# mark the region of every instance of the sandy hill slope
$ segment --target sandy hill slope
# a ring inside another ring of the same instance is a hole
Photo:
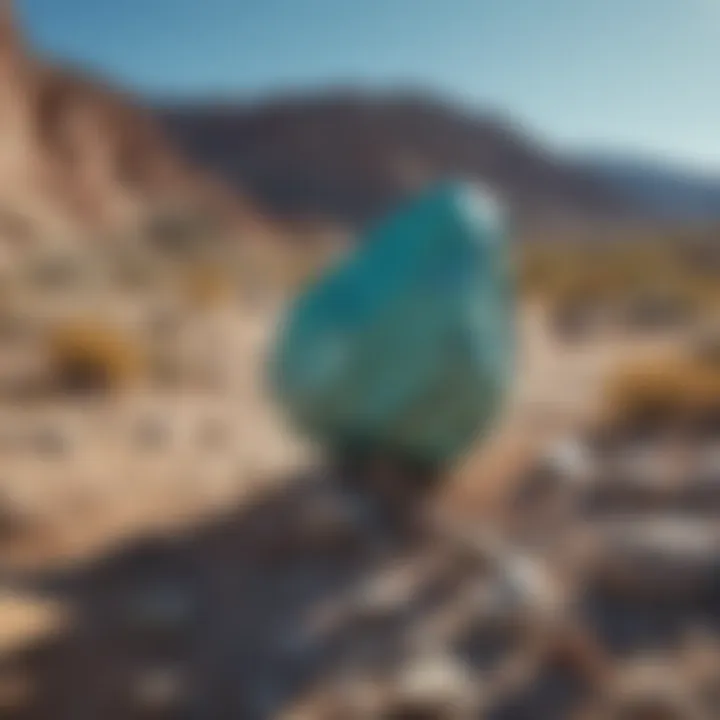
[[[131,96],[76,71],[59,67],[40,58],[26,45],[14,17],[10,1],[0,5],[0,229],[6,237],[44,237],[87,230],[97,233],[132,225],[152,213],[170,208],[209,213],[227,222],[259,228],[263,221],[243,198],[226,190],[192,166],[169,142],[162,127]]]

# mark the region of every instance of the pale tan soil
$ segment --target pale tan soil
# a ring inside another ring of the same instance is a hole
[[[402,638],[436,626],[442,635],[463,621],[461,595],[466,582],[477,582],[463,570],[456,579],[434,579],[437,555],[441,568],[455,564],[455,552],[436,542],[410,544],[380,526],[370,532],[353,514],[361,511],[327,496],[321,472],[305,473],[313,463],[313,451],[287,433],[263,391],[264,357],[276,323],[274,314],[224,318],[222,346],[211,348],[217,359],[228,362],[221,391],[192,391],[176,397],[148,391],[82,406],[57,403],[0,410],[1,581],[11,597],[0,615],[0,694],[19,719],[184,717],[268,719],[276,717],[317,688],[325,701],[338,665],[381,646],[389,653]],[[670,350],[678,339],[628,340],[597,338],[572,346],[552,340],[539,310],[529,309],[523,316],[521,366],[515,397],[499,432],[464,463],[437,503],[458,529],[494,526],[495,513],[542,446],[580,428],[593,414],[605,374],[625,357]],[[377,576],[397,575],[402,587],[401,567],[409,568],[403,615],[387,630],[367,630],[358,619],[341,619],[344,604]],[[423,609],[423,583],[436,583],[454,589],[437,610]],[[582,660],[572,649],[572,666],[597,668],[592,652]],[[305,636],[311,627],[326,636],[318,651]],[[207,424],[222,428],[221,438],[203,436]],[[529,639],[528,657],[535,657],[535,639]],[[307,720],[324,718],[310,709]],[[149,421],[149,440],[141,435]]]
[[[504,422],[491,440],[471,455],[459,470],[460,481],[454,489],[462,499],[461,506],[478,510],[477,503],[467,502],[472,498],[479,498],[480,506],[493,508],[511,489],[512,481],[542,448],[555,441],[578,433],[592,423],[601,408],[604,382],[612,370],[630,359],[653,358],[679,351],[685,339],[677,332],[640,338],[617,332],[606,332],[578,342],[562,342],[550,332],[548,320],[543,307],[533,306],[525,309],[520,326],[520,353],[516,387]]]
[[[0,547],[0,558],[41,562],[92,555],[122,538],[150,529],[192,521],[233,503],[282,476],[298,471],[313,453],[298,439],[290,435],[265,392],[264,359],[277,322],[271,318],[244,314],[222,320],[218,347],[208,346],[208,354],[218,367],[224,383],[217,391],[199,390],[177,395],[149,389],[109,401],[0,407],[0,497],[8,513],[27,519],[28,530]],[[549,336],[541,310],[529,309],[523,317],[518,383],[502,427],[458,468],[458,491],[483,498],[497,489],[543,445],[583,425],[596,409],[602,380],[610,368],[631,355],[655,353],[673,341],[634,342],[600,338],[574,346],[556,342]],[[145,448],[140,437],[145,424],[158,425],[163,436],[157,448]],[[221,435],[216,445],[203,434],[215,430]]]

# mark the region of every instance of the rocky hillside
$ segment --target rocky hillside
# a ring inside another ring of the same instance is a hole
[[[404,195],[431,180],[450,175],[482,180],[497,189],[510,201],[522,221],[614,220],[628,213],[628,204],[593,176],[552,155],[503,119],[479,116],[427,98],[396,93],[391,95],[330,92],[314,96],[273,101],[259,106],[189,104],[162,108],[158,113],[176,140],[192,157],[234,185],[248,187],[258,200],[278,216],[326,217],[355,224],[366,222],[401,199]]]
[[[161,208],[208,211],[234,222],[259,223],[251,208],[194,169],[172,146],[151,114],[137,106],[133,99],[91,78],[44,62],[27,47],[15,23],[10,1],[0,4],[0,231],[6,237],[53,237],[86,229],[96,233],[134,224]]]

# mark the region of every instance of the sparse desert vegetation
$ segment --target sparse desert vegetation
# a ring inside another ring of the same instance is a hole
[[[720,331],[720,229],[716,220],[684,221],[688,206],[636,205],[586,167],[552,151],[511,123],[413,93],[331,92],[264,102],[147,108],[102,83],[44,61],[20,38],[8,1],[0,0],[0,698],[0,719],[19,720],[711,720],[720,716]],[[354,233],[427,183],[450,174],[488,182],[517,214],[517,369],[513,399],[494,433],[441,479],[435,493],[418,492],[417,477],[378,460],[364,474],[291,433],[266,395],[266,357],[289,299],[352,246]],[[151,31],[154,12],[133,19],[154,49],[177,33]],[[60,3],[66,31],[92,27]],[[105,26],[94,35],[120,58],[124,52]]]
[[[635,362],[617,370],[609,380],[606,392],[606,421],[611,428],[629,432],[658,431],[673,432],[694,431],[714,432],[716,438],[720,433],[720,366],[705,358],[683,357],[656,358],[650,361]]]
[[[622,232],[614,234],[602,241],[586,242],[582,238],[563,242],[549,240],[534,243],[529,241],[518,249],[519,285],[522,293],[551,306],[557,328],[570,334],[609,326],[637,331],[670,326],[680,326],[714,317],[720,307],[720,267],[717,232],[713,230],[677,232],[677,236],[667,237],[667,231],[656,230],[627,236]]]
[[[655,676],[637,688],[626,681],[617,646],[634,647],[638,667],[656,660],[639,621],[627,637],[620,627],[633,612],[653,617],[659,602],[677,624],[701,622],[716,596],[712,570],[716,537],[705,517],[716,498],[698,459],[669,482],[638,464],[614,465],[591,445],[541,461],[539,453],[565,434],[582,444],[585,425],[603,408],[624,452],[636,452],[635,437],[645,437],[661,422],[675,426],[681,420],[700,438],[716,415],[720,390],[713,329],[692,333],[681,323],[685,351],[654,350],[656,340],[677,345],[677,323],[661,324],[658,333],[619,332],[613,342],[593,332],[570,344],[554,330],[552,307],[528,298],[519,305],[522,358],[519,394],[498,439],[458,472],[466,479],[446,487],[441,504],[451,519],[411,540],[379,521],[368,502],[342,487],[326,468],[314,469],[314,450],[290,437],[263,393],[263,357],[286,293],[311,277],[332,257],[325,249],[295,264],[297,249],[251,252],[253,271],[230,255],[221,265],[179,258],[141,243],[132,251],[153,269],[141,282],[129,282],[105,248],[82,256],[86,284],[31,282],[21,273],[6,284],[8,328],[26,318],[30,339],[8,331],[6,344],[47,353],[44,369],[54,381],[34,404],[0,406],[0,451],[3,457],[1,563],[23,578],[65,573],[58,626],[18,631],[1,685],[8,705],[44,718],[53,702],[72,708],[81,695],[103,705],[110,696],[75,677],[88,655],[103,672],[121,673],[122,698],[109,711],[136,718],[177,712],[198,701],[209,718],[232,706],[240,717],[330,718],[364,711],[377,718],[406,713],[452,718],[538,707],[535,693],[552,685],[567,694],[543,701],[560,717],[625,717],[648,706],[684,713],[687,692],[700,698],[700,677],[689,664],[672,692]],[[281,667],[308,675],[297,687],[276,687]],[[490,463],[496,443],[516,447],[511,462]],[[513,489],[530,482],[533,502],[515,506]],[[276,710],[265,712],[263,687],[274,687]],[[90,649],[96,622],[109,644]],[[709,648],[707,688],[720,653]],[[617,516],[632,512],[637,518],[619,526]],[[233,648],[233,673],[222,648]],[[699,518],[674,516],[695,508]],[[33,593],[16,601],[33,607]],[[202,655],[202,669],[187,663]]]
[[[67,395],[124,391],[135,385],[142,379],[146,362],[137,340],[123,333],[121,329],[99,320],[61,324],[50,329],[47,340],[47,348],[50,379],[50,387]]]

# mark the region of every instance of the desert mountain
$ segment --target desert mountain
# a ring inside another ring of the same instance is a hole
[[[533,228],[582,225],[596,227],[628,220],[659,221],[720,217],[719,186],[676,179],[676,174],[614,164],[609,170],[602,162],[584,161],[556,154],[505,118],[483,114],[417,93],[386,93],[337,90],[258,103],[192,101],[152,106],[87,75],[44,61],[27,46],[15,21],[10,0],[0,0],[0,235],[4,237],[53,237],[81,232],[90,236],[134,227],[161,213],[207,216],[239,236],[275,235],[285,219],[295,227],[362,226],[429,181],[461,176],[488,184],[508,202],[520,223]]]
[[[632,208],[622,196],[590,173],[553,155],[503,118],[482,116],[424,96],[396,93],[386,95],[338,91],[247,106],[239,104],[188,104],[163,107],[157,112],[175,140],[189,155],[232,185],[248,188],[256,200],[277,216],[328,217],[357,226],[376,216],[423,183],[448,176],[471,178],[489,184],[511,204],[520,220],[537,222],[614,220],[625,216]]]

